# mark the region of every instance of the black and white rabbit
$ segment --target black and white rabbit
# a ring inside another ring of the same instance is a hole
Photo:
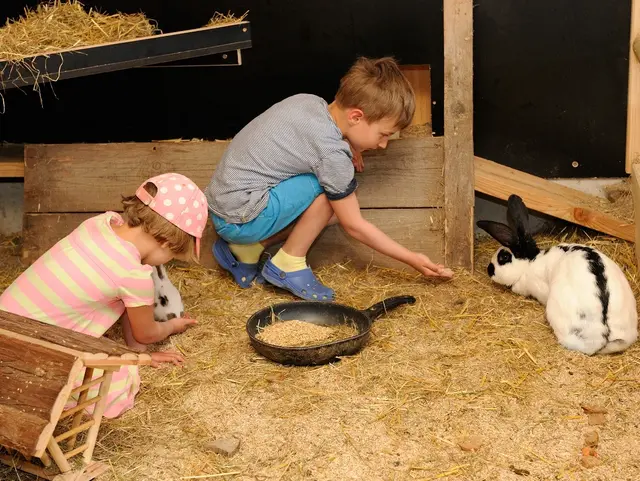
[[[578,244],[559,244],[546,250],[540,250],[530,233],[528,209],[518,195],[511,195],[508,200],[507,220],[509,225],[485,220],[477,222],[478,227],[484,230],[505,247],[497,250],[487,268],[488,275],[497,283],[509,287],[514,293],[535,298],[546,307],[546,317],[558,340],[565,348],[582,352],[588,355],[613,353],[623,351],[636,341],[638,334],[638,323],[636,300],[626,277],[618,265],[603,253],[591,247]]]
[[[178,317],[184,317],[184,306],[179,291],[171,282],[163,265],[153,267],[152,276],[154,287],[154,317],[156,321],[163,322]]]

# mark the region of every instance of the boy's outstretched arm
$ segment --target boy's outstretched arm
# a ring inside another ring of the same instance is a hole
[[[341,225],[350,236],[379,252],[414,268],[426,276],[452,277],[453,273],[442,265],[433,263],[427,256],[419,253],[413,252],[396,242],[375,226],[363,218],[361,214],[358,201],[355,192],[344,198],[330,203]]]

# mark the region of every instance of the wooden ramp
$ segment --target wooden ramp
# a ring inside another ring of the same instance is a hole
[[[508,199],[509,195],[514,194],[519,195],[530,209],[623,239],[628,241],[635,242],[635,228],[633,223],[626,222],[603,213],[592,207],[597,204],[598,199],[593,196],[582,192],[502,165],[476,156],[475,161],[475,189],[479,192],[504,200]]]

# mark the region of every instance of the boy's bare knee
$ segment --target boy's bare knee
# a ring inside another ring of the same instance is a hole
[[[335,225],[339,223],[339,221],[336,215],[334,214],[333,214],[330,219],[328,223],[326,224],[329,226]]]

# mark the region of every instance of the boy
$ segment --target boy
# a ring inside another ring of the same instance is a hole
[[[371,59],[360,58],[342,79],[334,101],[329,105],[319,96],[298,94],[277,103],[252,121],[236,135],[225,152],[205,192],[214,226],[219,237],[213,248],[215,258],[221,267],[230,272],[241,287],[248,288],[259,273],[268,282],[306,300],[334,301],[334,291],[320,283],[306,263],[306,254],[314,240],[328,224],[338,221],[349,235],[379,252],[407,264],[427,276],[452,277],[452,272],[422,254],[410,251],[394,241],[362,217],[355,191],[357,187],[354,170],[363,171],[361,152],[369,149],[386,148],[389,137],[409,125],[416,108],[413,89],[392,58]],[[258,274],[258,262],[264,248],[283,241],[284,245]]]

